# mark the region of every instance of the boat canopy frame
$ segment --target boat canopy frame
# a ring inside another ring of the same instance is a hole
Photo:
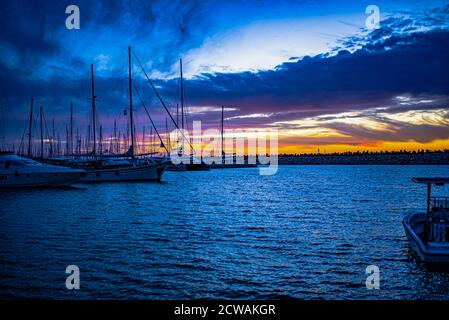
[[[415,177],[411,179],[413,182],[427,185],[427,212],[428,214],[431,210],[431,197],[432,185],[439,186],[444,186],[445,184],[449,184],[449,177]]]

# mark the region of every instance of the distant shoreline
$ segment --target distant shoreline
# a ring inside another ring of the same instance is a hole
[[[281,165],[449,165],[449,151],[445,150],[444,151],[408,152],[383,152],[375,153],[363,152],[353,153],[331,154],[312,154],[290,155],[283,154],[279,155],[278,162]]]

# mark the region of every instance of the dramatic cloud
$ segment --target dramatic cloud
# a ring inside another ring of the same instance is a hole
[[[204,127],[219,127],[221,105],[225,106],[228,126],[245,128],[279,128],[283,137],[283,144],[335,144],[362,145],[381,141],[426,143],[439,139],[449,139],[447,110],[449,99],[449,30],[447,25],[449,9],[447,5],[415,12],[397,12],[385,16],[380,29],[369,31],[343,18],[336,18],[336,23],[355,30],[352,36],[333,37],[334,47],[330,51],[308,56],[294,56],[272,69],[255,71],[209,72],[194,75],[185,80],[186,98],[190,119],[203,120]],[[82,16],[81,30],[69,33],[64,26],[66,2],[47,2],[18,1],[1,5],[0,9],[2,34],[0,41],[0,83],[3,130],[11,141],[18,141],[24,130],[30,96],[35,98],[38,106],[43,105],[48,119],[55,118],[57,130],[65,130],[70,102],[74,103],[80,132],[86,131],[90,100],[89,65],[95,63],[99,118],[104,128],[109,132],[115,119],[126,125],[123,110],[128,106],[127,47],[130,43],[173,113],[179,100],[178,58],[186,53],[190,59],[207,55],[207,49],[215,47],[226,30],[256,19],[269,19],[271,1],[262,1],[257,15],[249,9],[247,17],[240,13],[229,19],[227,13],[256,7],[235,1],[219,6],[213,1],[183,1],[79,2]],[[136,84],[158,125],[163,128],[166,116],[134,58],[134,74]],[[272,17],[283,18],[287,7],[309,7],[309,2],[286,2],[279,5],[283,10],[273,10]],[[137,97],[135,97],[138,130],[149,123]],[[214,65],[200,66],[198,70],[218,70]],[[187,65],[200,65],[187,61]]]

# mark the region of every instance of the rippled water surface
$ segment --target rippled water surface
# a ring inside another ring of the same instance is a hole
[[[169,299],[211,298],[244,299],[322,298],[329,299],[447,299],[449,295],[449,270],[433,269],[416,262],[407,243],[401,224],[402,217],[409,212],[425,209],[425,188],[410,181],[413,176],[449,176],[449,168],[444,166],[281,166],[275,176],[260,176],[258,169],[229,169],[206,172],[166,172],[163,183],[121,183],[81,185],[77,189],[0,191],[0,298]],[[81,270],[81,289],[68,291],[65,287],[65,267],[74,264]],[[367,265],[378,265],[381,273],[381,290],[367,290],[365,284]]]

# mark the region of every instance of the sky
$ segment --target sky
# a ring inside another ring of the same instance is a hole
[[[0,143],[19,145],[25,134],[31,97],[35,98],[35,108],[43,106],[47,126],[55,119],[56,131],[64,137],[69,117],[70,102],[74,104],[76,129],[85,134],[90,116],[90,63],[94,66],[98,122],[106,136],[110,135],[114,120],[124,129],[127,119],[123,112],[129,106],[128,87],[128,45],[131,47],[173,114],[180,101],[179,58],[183,60],[187,121],[201,120],[203,128],[220,128],[221,106],[225,106],[225,127],[249,130],[278,129],[280,152],[297,153],[323,151],[327,152],[434,149],[449,149],[449,1],[288,1],[284,0],[224,1],[141,0],[137,1],[8,1],[0,0]],[[133,74],[136,85],[159,130],[164,132],[167,115],[149,86],[141,68],[133,55]],[[66,7],[73,4],[80,8],[80,29],[66,29]],[[144,126],[149,132],[150,124],[139,99],[135,96],[136,131],[141,134]],[[366,27],[368,5],[376,5],[381,13],[378,28]]]

